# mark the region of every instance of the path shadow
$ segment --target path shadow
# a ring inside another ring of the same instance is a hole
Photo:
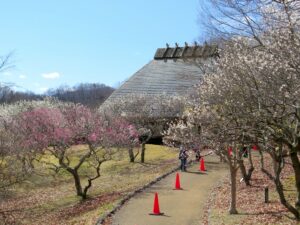
[[[205,161],[205,164],[214,164],[218,165],[221,164],[221,165],[223,164],[219,162],[215,162]]]
[[[166,217],[170,218],[171,216],[165,214],[159,215],[154,215],[150,213],[147,215],[157,217]]]
[[[201,175],[209,175],[205,172],[195,171],[185,171],[185,173],[189,173]]]
[[[190,190],[183,188],[179,190],[174,188],[172,190],[175,192],[188,191]]]
[[[190,190],[187,190],[189,189],[183,188],[179,190],[175,189],[174,187],[168,186],[163,187],[159,186],[155,187],[157,186],[152,186],[151,189],[150,188],[147,192],[147,195],[154,195],[156,193],[161,193],[165,191],[169,191],[167,192],[171,191],[175,193],[180,192],[185,192]]]

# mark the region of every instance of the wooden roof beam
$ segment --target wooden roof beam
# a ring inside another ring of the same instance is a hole
[[[171,58],[175,58],[176,54],[176,52],[178,48],[179,47],[177,41],[175,44],[175,49],[171,57]]]
[[[168,43],[166,43],[166,47],[164,53],[163,52],[163,57],[161,58],[166,58],[166,55],[169,49],[170,48]]]

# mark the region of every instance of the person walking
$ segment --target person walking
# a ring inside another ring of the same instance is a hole
[[[194,144],[192,147],[193,153],[194,151],[195,158],[195,162],[199,162],[201,158],[200,148],[199,145]]]
[[[186,171],[186,165],[188,156],[187,151],[183,146],[182,144],[180,147],[179,158],[181,162],[181,163],[180,167],[181,171]]]
[[[196,162],[200,162],[201,156],[200,150],[198,148],[195,152],[195,156]]]

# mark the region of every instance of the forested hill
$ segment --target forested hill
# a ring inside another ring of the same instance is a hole
[[[92,108],[96,108],[104,102],[106,98],[108,98],[114,90],[112,87],[107,86],[103,84],[95,83],[82,83],[72,87],[66,86],[62,86],[58,88],[49,90],[44,94],[37,94],[30,92],[14,91],[11,86],[4,85],[0,85],[0,104],[4,103],[8,103],[8,104],[16,102],[22,100],[41,100],[48,96],[55,97],[62,101],[78,103],[88,106]]]

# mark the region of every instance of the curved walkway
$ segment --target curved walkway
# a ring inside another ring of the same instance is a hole
[[[197,225],[201,224],[202,211],[210,191],[216,182],[227,173],[226,164],[220,164],[217,158],[212,156],[207,156],[205,159],[206,173],[202,173],[198,171],[200,165],[196,164],[189,167],[187,172],[180,172],[180,178],[182,190],[173,190],[175,183],[175,173],[168,176],[151,187],[146,189],[141,193],[137,195],[127,202],[113,217],[112,224],[115,225]],[[159,197],[160,211],[164,213],[164,216],[152,216],[148,214],[152,212],[155,191],[157,192]]]

